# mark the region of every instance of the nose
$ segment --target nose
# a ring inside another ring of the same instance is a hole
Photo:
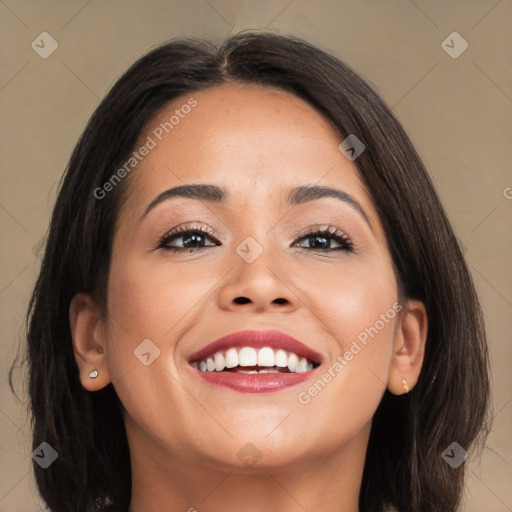
[[[218,302],[221,309],[227,311],[249,311],[261,313],[266,311],[273,312],[292,312],[299,307],[300,302],[289,273],[279,263],[277,255],[269,249],[264,248],[260,255],[253,261],[249,263],[237,254],[234,257],[234,264],[232,271],[228,273],[218,294]]]

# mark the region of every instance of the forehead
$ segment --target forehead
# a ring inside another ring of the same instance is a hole
[[[340,188],[357,197],[371,211],[372,205],[359,178],[354,163],[347,160],[338,149],[343,137],[331,122],[305,101],[290,93],[276,88],[251,84],[228,84],[180,96],[164,107],[148,124],[139,141],[139,146],[150,140],[152,148],[138,165],[129,186],[128,202],[132,202],[130,210],[140,213],[154,197],[166,189],[187,183],[214,183],[230,190],[229,198],[260,202],[285,193],[292,187],[308,184],[324,185]]]

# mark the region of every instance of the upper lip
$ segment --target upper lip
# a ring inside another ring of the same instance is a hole
[[[270,347],[276,349],[283,349],[292,352],[313,362],[320,363],[322,358],[320,354],[289,335],[277,330],[245,330],[226,335],[210,343],[190,356],[189,362],[191,362],[203,360],[217,352],[221,352],[233,347],[242,347],[246,346],[255,348]]]

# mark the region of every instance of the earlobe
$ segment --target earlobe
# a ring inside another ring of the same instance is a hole
[[[428,321],[425,307],[421,301],[409,299],[405,304],[397,320],[398,324],[395,332],[395,336],[393,354],[390,366],[388,381],[388,390],[395,395],[399,395],[407,393],[416,385],[422,368],[425,350],[425,346],[428,329]]]
[[[70,304],[69,313],[69,318],[74,354],[79,369],[82,386],[89,391],[95,391],[103,388],[111,382],[107,361],[102,312],[98,304],[87,294],[79,293],[74,296]]]

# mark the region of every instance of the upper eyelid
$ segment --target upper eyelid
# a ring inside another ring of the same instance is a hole
[[[196,231],[200,231],[210,235],[211,236],[215,236],[214,233],[215,230],[208,225],[202,224],[195,225],[193,220],[192,222],[187,222],[179,225],[169,230],[164,234],[162,238],[176,234],[183,234],[183,232]]]
[[[200,225],[191,225],[187,222],[186,224],[175,227],[165,233],[162,238],[163,238],[177,234],[183,234],[187,232],[196,231],[202,232],[215,238],[214,230],[208,226]],[[344,230],[336,227],[330,224],[324,224],[317,224],[303,229],[295,236],[303,236],[320,231],[326,231],[331,230],[335,232],[338,232],[348,237],[348,233]]]
[[[157,238],[157,246],[161,246],[165,244],[169,239],[176,237],[178,238],[183,236],[187,233],[197,231],[209,236],[213,239],[218,240],[216,236],[213,233],[213,229],[207,226],[201,225],[194,226],[189,223],[185,223],[185,225],[180,225],[166,232],[164,235]]]
[[[331,224],[327,224],[316,224],[312,226],[303,229],[298,233],[298,237],[306,236],[313,233],[324,231],[334,231],[330,234],[336,234],[340,233],[345,236],[350,237],[346,231]]]

